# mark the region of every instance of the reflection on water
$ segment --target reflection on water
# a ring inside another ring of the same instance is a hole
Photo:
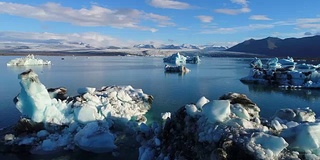
[[[270,94],[280,94],[296,98],[300,98],[304,100],[311,101],[315,101],[320,99],[320,90],[310,89],[296,89],[292,90],[281,88],[279,87],[266,85],[250,84],[242,83],[245,85],[247,85],[250,92],[255,93],[264,92]]]

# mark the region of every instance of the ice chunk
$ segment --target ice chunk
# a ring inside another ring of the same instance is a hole
[[[198,109],[201,109],[203,106],[204,105],[209,102],[210,102],[208,99],[203,96],[197,101],[196,105]]]
[[[202,112],[207,118],[209,122],[214,123],[219,122],[223,122],[228,119],[231,112],[230,107],[230,101],[226,100],[214,100],[204,105],[203,108]]]
[[[43,84],[42,84],[38,78],[38,75],[30,69],[30,70],[27,71],[20,74],[18,78],[22,80],[20,82],[21,90],[20,94],[16,97],[18,101],[17,100],[16,106],[19,111],[24,115],[30,118],[35,122],[54,121],[57,123],[61,120],[63,116],[61,112],[53,105],[52,104],[51,98],[47,90]]]
[[[283,132],[279,135],[282,136],[289,144],[289,148],[290,148],[297,151],[307,152],[311,152],[312,151],[320,148],[320,123],[304,123],[294,127],[292,127],[282,131]]]
[[[74,110],[74,115],[76,120],[82,123],[85,123],[95,121],[100,119],[100,114],[99,116],[97,108],[91,106],[87,104],[82,104],[82,107],[76,107]]]
[[[171,112],[164,112],[166,113],[161,113],[162,119],[165,120],[169,118],[170,120],[171,116]]]
[[[186,111],[189,116],[194,117],[198,112],[198,111],[197,107],[193,104],[189,104],[185,105],[185,107]]]
[[[27,55],[28,56],[22,58],[18,58],[11,60],[7,63],[7,66],[25,66],[29,65],[27,66],[34,65],[50,65],[51,63],[51,61],[42,60],[42,59],[35,58],[33,54],[31,54]]]
[[[247,146],[248,149],[255,152],[256,156],[260,159],[274,159],[271,157],[277,157],[282,150],[288,146],[288,143],[281,137],[274,136],[261,132],[259,133],[255,133],[251,138]]]
[[[186,62],[186,60],[187,58],[179,54],[181,53],[178,52],[176,53],[175,53],[168,57],[164,58],[163,59],[164,62],[167,63],[171,63],[181,65],[181,64],[185,64]]]
[[[111,133],[110,132],[108,128],[103,127],[99,126],[97,122],[92,122],[90,123],[89,123],[75,135],[74,140],[76,145],[80,148],[84,150],[96,153],[110,152],[115,149],[116,149],[116,145],[114,143],[115,138],[113,134]]]
[[[248,120],[250,119],[250,116],[246,109],[241,106],[241,105],[237,103],[237,104],[232,105],[231,108],[231,112],[235,114],[237,117]]]

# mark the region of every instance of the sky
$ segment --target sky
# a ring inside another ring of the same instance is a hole
[[[0,0],[0,42],[59,42],[67,41],[88,43],[93,46],[97,47],[110,46],[131,46],[135,44],[172,44],[179,45],[184,44],[203,45],[232,46],[243,41],[251,38],[258,39],[269,37],[274,37],[285,38],[294,37],[298,38],[308,36],[316,35],[320,33],[320,0],[94,0],[90,1],[80,0],[54,0],[50,1],[38,0]]]

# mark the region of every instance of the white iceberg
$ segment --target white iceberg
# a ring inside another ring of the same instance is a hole
[[[186,63],[197,64],[201,62],[199,61],[201,61],[199,56],[193,56],[191,57],[187,57],[186,62]]]
[[[99,153],[104,152],[111,152],[117,148],[117,135],[131,127],[147,121],[145,114],[150,109],[153,98],[145,93],[140,89],[134,89],[130,86],[115,86],[103,87],[99,90],[89,87],[78,89],[79,95],[75,97],[55,96],[58,94],[66,93],[66,88],[48,89],[55,94],[49,93],[45,86],[41,83],[36,73],[31,70],[19,74],[21,91],[15,99],[16,106],[23,116],[31,119],[31,122],[22,120],[21,125],[21,129],[25,132],[36,130],[36,125],[31,125],[35,122],[35,124],[44,124],[44,127],[38,126],[41,130],[36,134],[27,135],[27,137],[7,138],[12,145],[17,144],[23,144],[32,146],[31,152],[39,154],[51,152],[58,150],[73,150],[75,146],[87,151]],[[122,129],[111,132],[109,127],[122,128]],[[59,97],[63,97],[62,101]]]
[[[176,53],[175,53],[168,57],[164,58],[163,59],[164,62],[166,63],[170,63],[180,65],[185,64],[187,59],[185,56],[179,54],[181,53],[178,52]]]
[[[7,66],[23,66],[40,65],[51,65],[51,61],[44,60],[37,58],[35,58],[33,54],[31,54],[27,55],[28,56],[22,58],[18,58],[11,60],[7,63]]]
[[[268,134],[261,132],[259,133],[257,133],[251,136],[249,143],[247,144],[247,148],[251,151],[255,153],[259,160],[260,159],[277,159],[277,158],[282,150],[286,148],[288,145],[288,143],[281,137],[279,137]]]

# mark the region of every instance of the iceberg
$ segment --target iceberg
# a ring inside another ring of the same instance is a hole
[[[186,59],[188,59],[184,56],[179,54],[181,53],[178,52],[176,53],[175,53],[168,57],[164,58],[163,57],[163,61],[166,63],[170,63],[174,64],[181,65],[186,63]]]
[[[78,89],[79,95],[72,97],[66,96],[67,89],[64,87],[47,89],[40,81],[37,74],[30,69],[22,73],[18,77],[20,80],[21,91],[14,100],[16,107],[21,113],[23,117],[17,125],[15,134],[6,136],[6,144],[11,147],[25,145],[30,146],[30,152],[37,154],[49,153],[61,150],[73,150],[77,147],[83,150],[96,153],[111,152],[119,146],[117,145],[122,145],[123,136],[117,138],[117,134],[121,134],[126,131],[147,121],[145,115],[151,108],[153,97],[144,93],[141,89],[135,89],[130,86],[105,86],[99,89],[88,87]]]
[[[262,84],[273,85],[288,89],[305,88],[316,88],[316,89],[320,88],[320,73],[316,70],[317,66],[306,64],[296,64],[293,59],[294,58],[289,57],[285,59],[272,58],[268,61],[265,68],[256,68],[250,69],[248,76],[241,78],[240,81],[244,83]]]
[[[186,62],[186,63],[197,64],[201,62],[199,61],[201,61],[199,56],[194,56],[192,57],[187,57]]]
[[[22,58],[18,58],[11,60],[7,63],[7,66],[22,66],[39,65],[51,65],[51,61],[44,60],[37,58],[35,58],[33,54],[31,54],[27,55],[28,56]]]

